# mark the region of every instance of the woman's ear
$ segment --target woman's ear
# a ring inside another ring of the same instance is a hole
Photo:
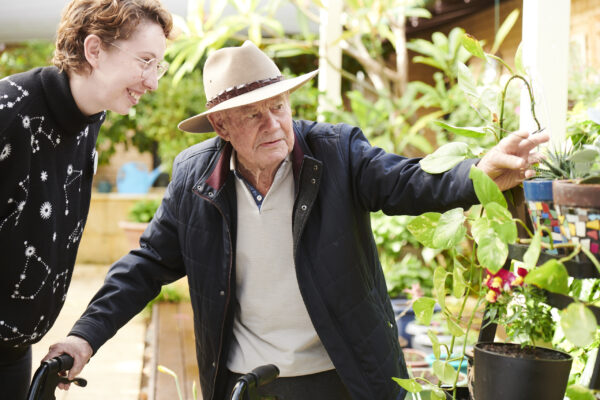
[[[84,41],[84,53],[85,57],[88,62],[93,68],[97,68],[99,64],[99,61],[102,49],[102,42],[100,38],[95,34],[91,34],[86,37]]]
[[[223,140],[229,141],[229,135],[226,130],[224,126],[223,120],[220,116],[215,113],[216,114],[209,114],[208,113],[207,118],[215,130],[215,133],[220,136]]]

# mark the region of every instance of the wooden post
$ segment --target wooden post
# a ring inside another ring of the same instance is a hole
[[[570,18],[570,0],[554,0],[551,7],[547,0],[523,0],[523,64],[526,71],[532,80],[536,102],[536,113],[541,124],[550,133],[552,143],[556,145],[563,143],[566,136],[566,124],[568,77],[569,40]],[[520,127],[525,130],[534,131],[536,127],[530,112],[530,101],[524,89],[521,98],[521,108]]]
[[[342,8],[343,4],[341,0],[323,0],[324,7],[320,12],[319,68],[318,83],[319,91],[323,93],[319,98],[319,103],[317,108],[319,121],[324,121],[323,113],[324,111],[333,109],[341,105],[341,69],[342,53],[340,45],[337,42],[342,34],[341,19]]]

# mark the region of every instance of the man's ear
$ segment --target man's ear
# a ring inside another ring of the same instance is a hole
[[[209,114],[208,113],[207,118],[211,124],[217,134],[218,135],[223,139],[227,141],[229,141],[229,135],[227,131],[224,126],[223,119],[217,115],[215,114]]]
[[[99,61],[102,49],[102,41],[96,34],[91,34],[86,37],[84,41],[84,53],[85,57],[88,62],[93,68],[97,68],[99,64]]]

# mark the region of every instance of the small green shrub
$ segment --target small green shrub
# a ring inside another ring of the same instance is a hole
[[[128,215],[128,219],[133,222],[146,223],[150,222],[159,206],[160,206],[161,200],[157,199],[144,199],[136,202],[129,211]]]

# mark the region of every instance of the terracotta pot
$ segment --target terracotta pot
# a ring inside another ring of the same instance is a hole
[[[144,223],[125,221],[119,221],[118,224],[119,226],[124,232],[128,242],[131,249],[136,249],[140,247],[139,242],[140,237],[145,230],[149,223]]]
[[[566,242],[575,243],[581,243],[582,246],[588,249],[595,255],[600,254],[600,184],[580,184],[570,181],[553,181],[553,197],[555,205],[561,225],[561,234]]]

